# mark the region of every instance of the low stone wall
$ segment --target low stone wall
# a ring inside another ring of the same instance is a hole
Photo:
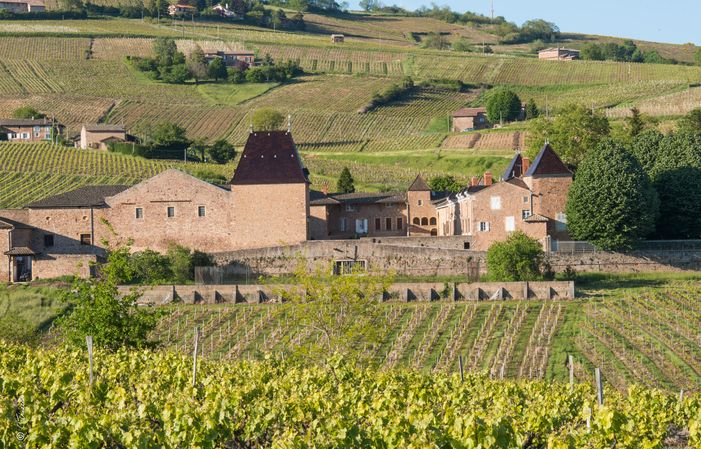
[[[97,256],[88,254],[82,255],[54,254],[48,255],[41,255],[32,261],[32,271],[34,279],[45,279],[58,277],[66,275],[72,275],[77,272],[80,277],[87,278],[90,274],[94,275],[94,271],[89,262],[97,262]],[[81,264],[80,268],[76,267]]]
[[[654,251],[634,251],[626,252],[592,251],[573,253],[557,252],[549,253],[549,260],[552,267],[556,272],[563,272],[568,267],[578,272],[585,272],[596,271],[622,273],[627,272],[670,271],[676,272],[701,270],[701,251],[689,251],[658,250]]]
[[[569,300],[575,298],[574,282],[531,282],[451,284],[433,283],[398,283],[393,285],[378,300],[386,302],[477,301],[528,300]],[[152,287],[119,286],[119,293],[127,294],[135,290],[141,291],[143,295],[140,302],[145,303],[151,302],[159,305],[177,302],[188,304],[227,304],[246,303],[250,304],[265,303],[280,303],[282,299],[272,291],[280,287],[286,290],[292,289],[292,285],[252,285],[164,285]]]
[[[364,242],[368,242],[394,246],[415,247],[424,247],[440,249],[452,249],[459,250],[470,249],[474,240],[473,236],[411,236],[389,237],[370,237],[362,238],[358,241]]]

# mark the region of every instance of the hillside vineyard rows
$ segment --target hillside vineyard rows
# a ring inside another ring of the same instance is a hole
[[[1,442],[6,445],[20,433],[37,446],[86,447],[112,441],[132,447],[181,447],[184,441],[191,447],[224,447],[257,445],[287,447],[433,447],[450,441],[451,446],[503,448],[521,447],[535,437],[555,448],[582,447],[661,447],[671,428],[689,429],[690,443],[699,446],[699,397],[671,395],[661,391],[633,387],[627,395],[607,388],[603,405],[596,405],[596,391],[588,384],[569,385],[536,381],[516,383],[490,380],[485,376],[435,373],[426,376],[411,370],[376,370],[353,367],[335,358],[326,366],[301,367],[274,357],[264,362],[201,360],[193,383],[192,359],[173,352],[121,351],[113,354],[97,349],[94,354],[94,379],[91,384],[86,352],[57,349],[47,351],[0,345],[0,400],[5,410],[22,403],[17,422],[6,418],[0,425]]]

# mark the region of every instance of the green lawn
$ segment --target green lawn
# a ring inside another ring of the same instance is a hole
[[[245,102],[262,95],[281,84],[277,83],[243,84],[229,84],[225,82],[214,83],[214,82],[201,83],[197,88],[198,92],[210,102],[214,104],[234,106]]]

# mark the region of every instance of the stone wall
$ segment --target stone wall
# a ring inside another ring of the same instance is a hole
[[[94,273],[92,267],[90,267],[90,262],[97,262],[98,256],[91,254],[80,255],[60,254],[54,254],[36,256],[32,263],[32,270],[34,279],[42,279],[53,278],[78,273],[79,276],[85,278]],[[77,267],[81,264],[80,268]]]
[[[574,282],[532,282],[452,284],[430,283],[395,283],[378,300],[385,302],[478,301],[529,300],[569,300],[575,298]],[[153,302],[158,305],[176,302],[187,304],[227,304],[246,303],[250,304],[267,303],[281,303],[280,297],[274,293],[274,289],[282,288],[289,291],[294,287],[287,285],[205,285],[164,285],[151,287],[119,286],[120,294],[127,294],[136,289],[143,292],[141,303]]]

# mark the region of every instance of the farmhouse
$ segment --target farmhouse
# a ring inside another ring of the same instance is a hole
[[[85,149],[95,149],[105,151],[107,151],[107,144],[112,141],[126,141],[127,139],[126,128],[122,125],[83,125],[80,137],[80,148]]]
[[[0,9],[6,9],[12,12],[32,12],[45,11],[45,5],[41,2],[37,0],[0,0]]]
[[[234,20],[245,20],[245,13],[239,12],[229,9],[229,5],[228,3],[224,5],[220,4],[216,5],[212,8],[215,13],[222,17],[228,18]]]
[[[332,34],[331,37],[331,42],[336,43],[344,43],[344,35],[340,34]]]
[[[257,65],[255,58],[255,52],[251,51],[230,51],[208,50],[204,50],[205,58],[208,64],[217,58],[221,58],[227,68],[237,68],[244,70]]]
[[[192,13],[197,12],[197,8],[196,8],[192,6],[179,4],[174,4],[176,5],[169,5],[168,7],[168,11],[169,15],[173,16],[173,15],[185,13]]]
[[[482,108],[464,108],[453,112],[453,132],[460,132],[468,130],[474,130],[487,129],[493,126],[487,118],[486,108],[480,107]]]
[[[65,127],[50,119],[43,118],[37,119],[6,119],[0,120],[0,131],[7,133],[9,141],[20,142],[37,142],[43,140],[51,140],[51,127],[56,126],[59,134],[65,134]]]
[[[571,60],[578,59],[580,51],[578,50],[557,47],[555,48],[549,48],[542,50],[538,52],[539,59],[552,60]]]

